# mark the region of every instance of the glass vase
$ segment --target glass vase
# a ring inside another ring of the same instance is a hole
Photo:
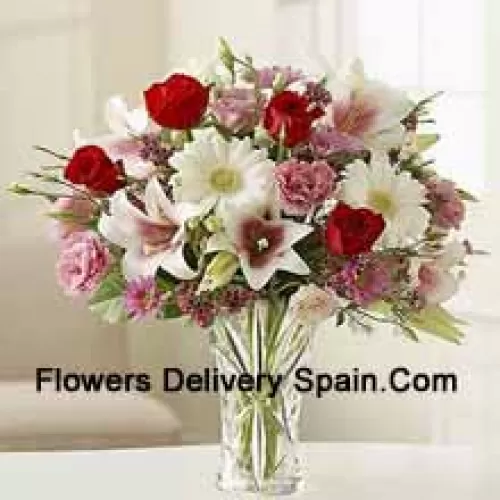
[[[237,314],[216,317],[211,333],[211,346],[214,353],[218,375],[228,381],[240,381],[239,386],[229,388],[219,384],[221,408],[221,461],[217,481],[220,490],[235,492],[255,492],[274,495],[292,494],[302,485],[302,471],[298,451],[298,429],[301,406],[301,394],[294,388],[294,375],[296,370],[308,363],[313,329],[294,320],[286,300],[278,299],[272,301],[256,301]]]

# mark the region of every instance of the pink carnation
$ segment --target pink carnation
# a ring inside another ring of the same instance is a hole
[[[162,305],[164,297],[156,285],[154,277],[142,277],[135,280],[128,282],[126,288],[124,298],[124,305],[126,310],[133,319],[141,319],[147,316],[156,314]]]
[[[442,229],[459,229],[465,217],[465,206],[457,191],[453,182],[436,177],[432,177],[426,184],[428,191],[427,196],[429,200],[430,209],[432,214],[432,223],[436,226]]]
[[[275,170],[275,175],[278,185],[281,204],[284,211],[290,215],[306,215],[309,211],[323,202],[330,196],[333,191],[335,178],[335,174],[330,166],[325,161],[318,161],[310,163],[292,159],[277,166]]]
[[[212,105],[212,109],[216,117],[223,126],[235,133],[248,133],[257,125],[260,119],[262,104],[253,89],[239,88],[234,88],[220,91],[215,101]]]
[[[54,204],[54,213],[60,213],[64,216],[68,215],[67,220],[57,219],[54,221],[56,237],[59,241],[66,238],[71,234],[78,231],[85,231],[94,214],[95,207],[91,200],[87,198],[65,197],[57,200]]]
[[[75,296],[85,294],[93,291],[97,286],[109,268],[111,261],[111,255],[109,251],[102,243],[97,234],[91,231],[84,231],[73,233],[63,240],[56,268],[59,283],[66,294]]]

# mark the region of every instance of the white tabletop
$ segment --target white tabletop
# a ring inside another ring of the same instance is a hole
[[[50,499],[55,500],[185,500],[240,499],[248,496],[222,494],[213,486],[218,459],[218,446],[187,446],[189,447],[140,450],[39,453],[0,453],[0,497],[10,500]],[[500,464],[494,466],[482,456],[481,452],[470,448],[375,444],[308,444],[303,446],[308,471],[305,490],[290,499],[327,500],[496,500],[500,497],[500,486],[496,481],[494,470],[500,470]]]

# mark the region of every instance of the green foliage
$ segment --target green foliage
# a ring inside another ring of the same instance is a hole
[[[479,202],[479,201],[474,195],[463,189],[459,188],[457,191],[460,197],[463,201],[474,202]]]
[[[62,222],[68,222],[81,223],[82,219],[82,217],[75,214],[75,213],[68,211],[61,211],[57,212],[48,212],[46,215],[51,218]]]
[[[464,323],[451,315],[440,306],[428,306],[417,313],[411,313],[408,315],[409,325],[416,329],[438,337],[444,340],[454,343],[459,344],[464,335],[460,329],[455,325]]]
[[[119,271],[114,269],[105,277],[98,288],[89,301],[89,307],[91,311],[97,314],[104,320],[112,324],[120,322],[128,318],[123,306],[123,293],[125,286],[125,280]]]
[[[435,145],[440,139],[439,134],[419,134],[416,139],[417,147],[418,151],[421,153],[426,151]]]
[[[111,324],[119,323],[126,320],[128,316],[124,309],[123,304],[123,299],[121,296],[98,303],[94,304],[90,306],[90,310],[94,313],[98,314],[103,320]]]
[[[219,58],[222,63],[230,73],[234,82],[235,74],[235,57],[228,42],[224,38],[220,37],[219,40],[219,51],[218,49]]]
[[[156,279],[156,283],[160,291],[168,293],[173,292],[177,283],[175,279],[169,274],[160,269],[157,275]]]
[[[178,318],[182,316],[182,313],[177,305],[172,302],[167,302],[162,308],[159,312],[158,317],[160,319],[173,319]]]
[[[464,335],[457,325],[465,325],[466,323],[448,313],[445,309],[438,305],[430,305],[419,311],[401,311],[396,309],[395,306],[383,301],[379,301],[370,306],[370,311],[374,311],[382,316],[379,320],[381,322],[393,322],[394,325],[401,329],[402,333],[412,340],[418,341],[418,331],[433,335],[450,342],[459,344]]]

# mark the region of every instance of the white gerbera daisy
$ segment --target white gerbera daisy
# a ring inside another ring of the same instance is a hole
[[[429,222],[429,214],[423,205],[426,201],[425,194],[425,187],[411,177],[409,172],[398,172],[395,167],[391,165],[386,155],[373,155],[370,165],[360,160],[355,161],[346,168],[345,177],[341,184],[338,198],[353,207],[366,207],[383,216],[386,223],[386,227],[378,242],[381,246],[392,247],[408,244],[422,236]]]
[[[236,210],[240,211],[244,208],[265,205],[272,191],[274,162],[267,158],[267,151],[254,149],[250,138],[240,139],[234,138],[229,142],[213,131],[204,131],[196,134],[193,142],[186,144],[185,149],[173,155],[169,163],[178,171],[172,179],[174,197],[176,201],[201,203],[205,207],[217,206],[216,211],[221,215]]]

